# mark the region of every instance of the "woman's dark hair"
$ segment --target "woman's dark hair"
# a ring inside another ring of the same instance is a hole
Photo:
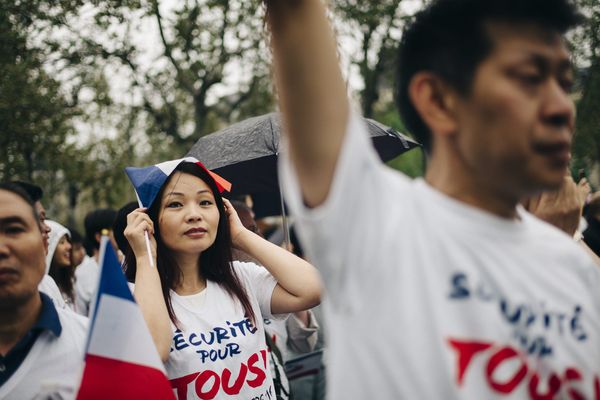
[[[212,246],[202,252],[199,258],[199,264],[200,272],[205,279],[217,283],[234,298],[238,299],[242,306],[246,316],[255,322],[255,317],[248,296],[234,270],[232,264],[232,244],[227,215],[224,208],[223,200],[213,179],[204,169],[194,163],[183,162],[174,170],[198,177],[208,185],[214,196],[219,213],[219,220],[216,238]],[[157,195],[156,199],[147,212],[154,224],[155,236],[157,244],[157,268],[161,282],[163,295],[171,321],[177,325],[177,320],[173,310],[171,299],[169,291],[179,285],[183,277],[181,271],[169,249],[165,245],[161,237],[159,219],[162,195],[171,177],[165,183]],[[136,273],[136,259],[129,245],[125,255],[125,264],[127,280],[134,282]]]
[[[112,229],[113,223],[116,217],[117,213],[113,208],[105,208],[103,209],[97,209],[90,212],[84,217],[85,237],[84,246],[88,255],[92,256],[95,250],[99,250],[100,246],[100,242],[96,238],[96,234],[101,232],[104,229]]]
[[[117,211],[117,214],[113,223],[113,234],[118,248],[124,255],[129,247],[129,244],[124,234],[124,231],[127,226],[127,215],[139,207],[138,203],[133,201],[127,203]]]
[[[75,269],[72,265],[66,266],[60,266],[56,264],[53,256],[48,274],[53,278],[62,293],[66,294],[73,304],[75,300],[74,284],[75,278]],[[65,233],[64,237],[71,243],[71,239]],[[62,236],[59,240],[59,244],[62,239]]]
[[[430,130],[412,103],[408,91],[411,80],[415,74],[421,71],[428,71],[436,74],[460,94],[466,97],[470,92],[473,79],[479,65],[492,51],[495,45],[486,28],[486,24],[492,22],[500,22],[516,24],[534,24],[546,30],[562,34],[581,22],[583,18],[573,0],[433,0],[415,16],[414,20],[405,28],[398,51],[396,101],[404,123],[409,130],[429,153],[431,145]]]

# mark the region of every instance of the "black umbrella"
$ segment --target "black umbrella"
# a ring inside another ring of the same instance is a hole
[[[281,197],[279,187],[277,168],[277,158],[279,150],[281,122],[279,113],[271,113],[242,121],[217,132],[204,136],[197,141],[187,155],[198,159],[206,166],[232,183],[231,195],[252,195],[256,217],[260,218],[271,215],[281,215]],[[374,145],[383,162],[388,161],[409,150],[419,146],[417,142],[387,126],[370,119],[365,119]]]

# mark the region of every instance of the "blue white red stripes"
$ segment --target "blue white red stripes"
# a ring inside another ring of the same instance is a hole
[[[148,328],[127,284],[114,250],[108,241],[108,237],[103,237],[101,244],[101,255],[100,259],[101,271],[98,291],[93,308],[86,350],[85,367],[78,395],[78,400],[101,399],[133,399],[137,398],[158,399],[174,399],[174,395]]]

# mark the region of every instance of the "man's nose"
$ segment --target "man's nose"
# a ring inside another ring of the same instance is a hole
[[[197,221],[202,220],[202,215],[200,205],[194,203],[189,205],[186,207],[187,211],[186,217],[186,221]]]
[[[574,103],[569,94],[560,84],[557,80],[551,80],[547,86],[545,99],[543,109],[543,116],[546,123],[559,128],[568,127],[572,132],[574,128],[575,108]]]

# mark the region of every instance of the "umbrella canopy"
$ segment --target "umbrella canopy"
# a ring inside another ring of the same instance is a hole
[[[197,158],[207,167],[232,183],[231,194],[236,195],[251,194],[254,200],[254,211],[257,218],[272,215],[279,215],[281,211],[279,186],[277,168],[277,157],[279,153],[281,118],[279,113],[272,113],[248,119],[201,138],[197,141],[187,155]],[[374,146],[383,162],[388,161],[409,150],[420,145],[414,140],[374,120],[365,119]]]

